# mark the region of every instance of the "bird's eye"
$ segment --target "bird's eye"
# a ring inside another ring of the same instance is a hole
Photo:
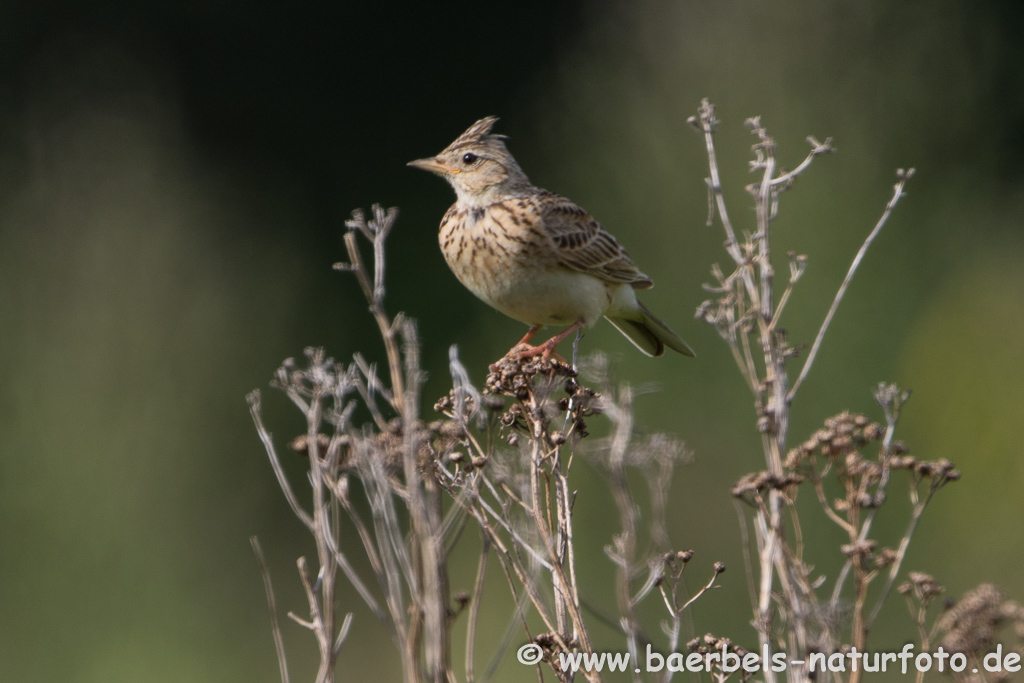
[[[465,165],[469,165],[473,163],[478,159],[477,155],[470,153],[466,153],[462,158],[462,160]]]

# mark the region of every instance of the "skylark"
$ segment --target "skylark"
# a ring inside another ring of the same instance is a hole
[[[589,213],[568,199],[533,186],[505,146],[504,136],[489,133],[498,117],[487,117],[476,122],[437,156],[413,161],[407,165],[438,174],[451,184],[458,198],[442,219],[438,238],[446,261],[460,282],[491,307],[530,326],[530,330],[509,352],[520,358],[537,354],[550,357],[558,343],[583,326],[590,327],[603,315],[642,352],[649,356],[662,356],[666,347],[688,356],[695,355],[690,347],[637,300],[635,290],[652,288],[654,282],[639,270],[623,248]],[[569,326],[538,347],[527,343],[544,325]]]

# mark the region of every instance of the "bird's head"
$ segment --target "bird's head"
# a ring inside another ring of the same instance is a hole
[[[409,162],[409,166],[432,172],[446,179],[455,190],[460,201],[471,206],[486,206],[508,196],[517,194],[531,187],[529,181],[505,146],[503,136],[489,133],[498,118],[492,116],[477,121],[437,156]]]

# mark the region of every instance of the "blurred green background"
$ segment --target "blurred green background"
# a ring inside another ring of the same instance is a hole
[[[638,421],[645,431],[670,431],[686,441],[696,460],[677,472],[670,513],[673,543],[695,551],[693,586],[721,559],[730,569],[692,611],[695,633],[714,632],[754,645],[731,483],[763,465],[749,397],[717,333],[692,319],[712,262],[726,263],[720,228],[707,228],[704,143],[684,122],[705,95],[719,106],[719,148],[733,220],[754,225],[743,188],[751,140],[742,120],[760,113],[790,168],[806,155],[805,135],[833,136],[840,154],[820,159],[783,198],[775,251],[807,253],[811,264],[787,311],[790,340],[810,343],[849,262],[889,197],[897,166],[918,168],[907,197],[867,257],[794,407],[794,443],[843,408],[881,417],[870,390],[883,379],[913,390],[899,434],[919,457],[953,459],[965,475],[927,511],[905,567],[932,573],[955,596],[987,580],[1024,599],[1022,511],[1024,420],[1024,12],[1019,2],[970,3],[963,0],[750,2],[424,3],[116,2],[45,0],[0,5],[0,621],[0,681],[277,681],[263,588],[247,537],[258,534],[269,556],[282,608],[304,612],[293,560],[313,548],[282,499],[250,421],[243,396],[266,383],[281,360],[316,344],[342,360],[358,350],[380,359],[379,343],[354,281],[329,267],[342,257],[343,222],[353,208],[379,202],[404,211],[389,244],[388,308],[418,318],[429,379],[425,408],[446,390],[447,348],[458,343],[475,382],[523,328],[489,309],[457,284],[436,247],[436,224],[453,197],[449,188],[403,163],[437,152],[474,120],[492,113],[532,181],[581,202],[618,236],[657,285],[643,300],[696,348],[699,358],[643,359],[607,324],[590,331],[582,346],[622,357],[616,375],[636,385],[657,381],[661,392],[638,399]],[[587,599],[610,610],[611,565],[602,551],[618,528],[596,476],[581,467],[576,508],[579,571]],[[339,599],[357,618],[341,659],[342,679],[398,680],[398,661],[383,630],[347,588]],[[901,600],[893,600],[873,632],[873,650],[899,645],[914,634]],[[284,626],[295,681],[311,679],[316,664],[311,637],[289,621]],[[301,419],[276,392],[264,391],[264,406],[280,443],[303,429]],[[817,566],[834,573],[840,536],[808,511],[808,529],[823,541]],[[481,638],[497,638],[506,622],[497,575]],[[878,526],[883,543],[902,534],[904,508],[895,502]],[[474,567],[470,547],[454,569],[453,590],[468,588]],[[497,680],[523,680],[511,652],[503,658]],[[621,651],[621,639],[598,628],[598,645]]]

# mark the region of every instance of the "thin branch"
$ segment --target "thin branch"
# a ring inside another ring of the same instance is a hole
[[[865,624],[865,629],[869,629],[878,615],[902,565],[912,537],[919,523],[925,509],[937,489],[933,486],[925,500],[916,505],[907,529],[902,538],[897,552],[896,559],[891,566],[884,585],[870,614]]]
[[[690,606],[705,593],[714,587],[714,584],[719,574],[724,570],[724,566],[720,569],[718,568],[722,565],[716,565],[714,572],[710,580],[698,590],[698,592],[694,595],[677,610],[680,614]]]
[[[770,326],[770,330],[774,331],[785,307],[788,302],[796,284],[805,272],[807,263],[807,257],[803,255],[798,255],[789,251],[790,273],[790,278],[786,288],[775,309],[774,316]]]
[[[870,246],[885,225],[896,206],[904,194],[903,190],[907,180],[913,177],[915,169],[911,168],[906,170],[900,169],[897,174],[898,180],[894,187],[894,193],[884,210],[882,215],[874,228],[865,240],[854,259],[842,284],[837,292],[832,304],[825,318],[799,375],[787,395],[787,401],[791,402],[809,372],[819,350],[826,332],[850,284],[854,275]]]
[[[469,611],[467,627],[465,661],[466,677],[467,683],[475,683],[475,670],[474,663],[476,632],[483,589],[488,555],[490,551],[490,540],[486,533],[482,535],[482,546],[478,563],[476,579],[474,585],[473,592],[470,597]]]
[[[260,406],[260,393],[258,389],[249,393],[246,398],[250,408],[250,412],[260,438],[264,446],[279,484],[292,511],[306,527],[313,531],[314,527],[313,519],[300,505],[283,470],[280,460],[273,445],[273,441],[262,420]]]
[[[258,564],[263,581],[269,609],[274,642],[282,683],[289,683],[289,675],[284,645],[277,612],[276,603],[269,567],[257,537],[255,535],[250,537],[250,542]]]
[[[836,151],[831,138],[827,138],[824,143],[820,143],[813,137],[808,137],[807,141],[811,144],[812,148],[808,155],[794,170],[776,177],[771,181],[771,185],[776,187],[788,183],[794,179],[808,167],[816,156],[828,153],[832,153]]]
[[[348,636],[353,619],[353,613],[347,613],[344,619],[335,642],[333,653],[336,657],[341,648]]]
[[[354,211],[352,220],[345,222],[350,230],[343,239],[350,259],[350,264],[335,264],[336,269],[351,270],[356,276],[365,297],[370,305],[370,310],[376,321],[384,343],[388,359],[395,408],[399,413],[403,413],[404,383],[400,353],[395,338],[395,323],[399,320],[390,321],[383,308],[383,290],[378,290],[375,282],[371,282],[370,276],[362,259],[354,230],[358,228],[364,235],[370,229],[370,238],[375,244],[375,279],[377,273],[383,275],[383,263],[376,262],[378,241],[372,234],[373,225],[367,227],[361,211]],[[397,216],[397,208],[388,211],[387,231],[390,231],[390,224]],[[379,207],[374,206],[375,214]]]
[[[741,265],[744,261],[733,227],[728,215],[723,194],[713,137],[714,129],[718,124],[714,111],[714,107],[707,98],[701,100],[698,117],[691,117],[688,121],[704,134],[709,162],[709,172],[708,187],[714,198],[717,206],[719,218],[727,235],[726,249],[736,263]]]
[[[371,610],[382,622],[387,623],[385,614],[365,584],[348,561],[346,556],[338,550],[334,550],[334,558],[338,565],[343,571],[349,581],[366,604]]]
[[[305,557],[300,557],[297,561],[297,567],[300,575],[300,579],[309,604],[311,621],[306,623],[313,632],[320,646],[322,655],[330,646],[324,631],[324,624],[318,598],[310,578]]]

